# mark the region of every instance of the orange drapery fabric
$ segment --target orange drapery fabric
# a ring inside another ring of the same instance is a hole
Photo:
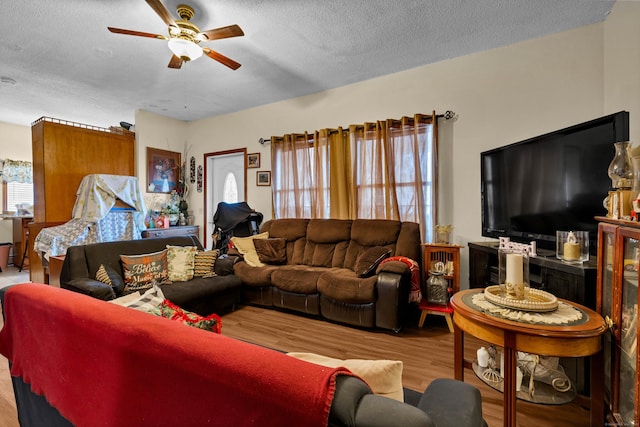
[[[356,218],[389,219],[420,222],[423,241],[429,241],[437,218],[437,117],[434,111],[431,115],[417,114],[411,117],[381,120],[342,128],[318,130],[312,133],[292,134],[271,138],[273,207],[275,218],[295,217],[352,219]]]

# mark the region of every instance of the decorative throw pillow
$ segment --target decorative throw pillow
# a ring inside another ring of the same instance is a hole
[[[184,282],[192,279],[194,275],[194,262],[197,249],[195,246],[179,246],[167,245],[168,279],[172,282]]]
[[[260,261],[266,264],[285,264],[287,260],[286,257],[286,238],[268,238],[266,239],[255,239],[253,242]]]
[[[150,313],[183,323],[189,326],[218,333],[221,333],[221,318],[216,313],[205,317],[182,309],[170,301],[166,299],[164,301],[150,311]]]
[[[138,255],[120,255],[123,268],[125,284],[125,293],[152,288],[153,283],[168,283],[167,278],[168,267],[167,258],[167,249],[153,253]]]
[[[384,396],[404,402],[404,393],[402,383],[403,362],[390,360],[374,360],[352,359],[343,360],[331,358],[311,353],[288,353],[290,356],[313,363],[333,368],[340,367],[345,367],[353,373],[364,380],[375,394]]]
[[[366,250],[359,255],[354,265],[354,270],[359,277],[364,278],[369,277],[373,275],[379,263],[383,260],[391,255],[391,250],[384,247],[372,247]]]
[[[268,239],[268,231],[263,233],[247,237],[232,237],[230,240],[241,255],[243,255],[244,260],[248,265],[256,267],[260,266],[264,266],[265,264],[261,262],[256,251],[254,244],[254,239]]]
[[[215,262],[219,255],[219,250],[215,250],[203,251],[197,251],[195,255],[194,264],[194,276],[206,278],[216,276],[215,270]]]
[[[123,292],[125,285],[124,281],[120,274],[116,270],[111,267],[107,265],[101,264],[99,268],[96,273],[95,279],[112,287],[117,295]]]
[[[142,294],[135,292],[109,301],[109,302],[126,307],[132,308],[144,312],[148,312],[163,302],[165,298],[163,293],[159,286],[153,283],[152,287]]]

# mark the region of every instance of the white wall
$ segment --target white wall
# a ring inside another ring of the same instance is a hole
[[[137,110],[135,116],[136,150],[137,170],[136,172],[145,200],[148,209],[159,210],[168,200],[168,195],[159,193],[147,193],[147,147],[183,153],[188,144],[187,129],[187,122],[182,121],[161,116],[142,110]]]
[[[261,170],[270,170],[269,147],[258,144],[259,138],[381,119],[417,113],[456,111],[458,120],[448,122],[441,120],[441,199],[440,223],[453,223],[455,242],[465,246],[468,242],[481,240],[480,197],[480,152],[492,148],[551,131],[603,115],[604,96],[603,89],[603,24],[595,24],[578,29],[510,46],[446,61],[308,96],[284,101],[239,112],[189,123],[188,134],[200,165],[202,153],[244,147],[250,152],[260,152],[262,160]],[[255,187],[254,170],[248,170],[248,203],[269,218],[271,211],[271,194],[267,187]],[[468,286],[467,249],[462,252],[462,287]],[[197,217],[202,213],[203,201],[199,198],[191,201]]]
[[[604,105],[604,110],[607,114],[622,110],[630,111],[630,139],[637,153],[640,145],[640,24],[640,1],[617,1],[611,13],[604,24],[604,68],[605,72],[604,85],[605,100]]]
[[[6,159],[28,161],[32,161],[31,127],[0,122],[0,159]],[[6,220],[0,220],[0,242],[13,242],[13,234],[12,221]],[[0,185],[0,200],[3,200],[2,187]]]

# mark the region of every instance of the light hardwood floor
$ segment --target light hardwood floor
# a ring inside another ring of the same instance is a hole
[[[396,334],[392,332],[363,330],[289,313],[249,306],[245,306],[222,317],[222,331],[225,335],[285,351],[313,352],[337,358],[391,359],[404,361],[403,382],[406,387],[421,391],[435,378],[453,378],[453,334],[449,333],[444,318],[429,315],[423,329],[411,326]],[[538,405],[518,400],[518,412],[517,419],[519,427],[539,427],[543,426],[564,427],[589,426],[588,411],[574,403],[560,406],[550,405]],[[482,395],[484,416],[490,427],[502,427],[502,394],[485,385],[468,369],[465,373],[465,380],[479,388]],[[0,427],[17,427],[18,425],[7,361],[0,356]],[[465,356],[472,359],[476,350],[483,343],[468,337],[465,341]]]

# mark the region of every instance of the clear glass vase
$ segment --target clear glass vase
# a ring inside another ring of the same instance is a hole
[[[634,175],[634,170],[631,158],[628,150],[630,145],[630,142],[619,142],[614,143],[615,149],[615,155],[608,168],[608,174],[612,181],[613,188],[618,189],[631,189],[633,185]]]

